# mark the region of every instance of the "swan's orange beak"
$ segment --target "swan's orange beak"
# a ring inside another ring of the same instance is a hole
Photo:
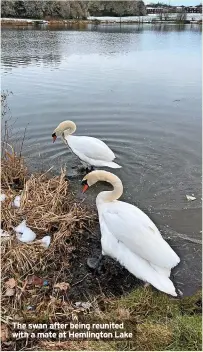
[[[88,184],[85,184],[83,187],[82,193],[85,193],[88,189],[89,188]]]
[[[56,135],[54,136],[53,137],[53,143],[54,143],[57,137]]]

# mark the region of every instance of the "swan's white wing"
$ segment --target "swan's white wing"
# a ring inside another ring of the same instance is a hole
[[[115,259],[136,277],[151,284],[158,289],[171,295],[176,296],[175,288],[172,282],[169,278],[170,274],[170,270],[158,267],[154,265],[152,267],[151,263],[134,253],[127,247],[121,242],[116,239],[110,232],[106,225],[101,216],[100,219],[100,225],[102,236],[101,240],[103,252],[103,254],[107,255]]]
[[[70,147],[76,154],[85,155],[87,158],[96,160],[111,161],[116,158],[115,157],[115,156],[111,149],[102,141],[98,139],[93,137],[81,136],[68,136],[66,140],[67,140]]]
[[[149,218],[148,216],[139,209],[130,204],[123,202],[118,201],[106,204],[101,213],[101,221],[104,221],[107,227],[116,239],[120,241],[133,252],[144,259],[159,267],[171,269],[179,263],[180,259],[172,249],[162,237],[159,231],[153,222]]]

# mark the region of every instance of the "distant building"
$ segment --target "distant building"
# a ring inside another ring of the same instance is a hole
[[[146,6],[147,15],[148,14],[154,14],[167,13],[165,12],[171,13],[176,12],[176,7],[172,6],[161,6],[157,7],[151,6]]]
[[[181,11],[185,11],[187,13],[202,13],[202,5],[197,5],[199,6],[177,6],[176,8],[177,12]]]
[[[202,13],[202,5],[192,6],[163,6],[159,7],[151,5],[146,7],[147,14],[159,14],[165,12],[175,13],[178,12],[195,13]]]
[[[147,6],[146,8],[147,14],[154,14],[159,13],[164,11],[164,8],[162,7],[149,7]]]
[[[186,12],[191,13],[201,13],[202,11],[202,6],[200,5],[198,6],[192,6],[186,7]]]

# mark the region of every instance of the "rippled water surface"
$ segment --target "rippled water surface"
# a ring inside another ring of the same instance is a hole
[[[52,145],[51,133],[61,120],[72,119],[77,125],[77,134],[99,137],[113,149],[117,157],[117,162],[124,167],[115,171],[124,183],[124,199],[137,205],[159,218],[158,223],[165,225],[169,224],[176,232],[185,234],[200,241],[201,219],[200,211],[201,201],[201,32],[198,26],[185,26],[181,28],[173,26],[141,26],[128,25],[118,26],[107,26],[89,27],[85,30],[2,30],[2,88],[14,92],[9,101],[12,115],[16,120],[15,129],[22,132],[29,122],[24,152],[36,166],[42,163],[48,166],[54,165],[56,170],[66,162],[69,175],[75,175],[77,171],[71,168],[78,164],[78,160],[59,139]],[[193,267],[191,263],[199,252],[199,247],[188,242],[187,247],[190,258],[185,269],[192,276],[195,271],[197,284],[200,267],[200,257]],[[185,194],[194,194],[197,200],[192,202],[186,200]],[[174,234],[174,243],[177,244],[177,236]]]

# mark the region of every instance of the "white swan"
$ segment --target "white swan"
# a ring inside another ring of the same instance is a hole
[[[145,213],[131,204],[116,200],[123,194],[123,186],[121,180],[112,173],[101,170],[96,170],[86,175],[83,179],[82,184],[84,185],[83,192],[98,181],[105,181],[111,183],[114,188],[113,191],[104,191],[98,194],[96,201],[99,217],[101,235],[102,255],[106,255],[115,259],[136,277],[156,287],[157,289],[173,296],[177,296],[174,286],[170,278],[171,269],[177,265],[180,260],[177,255],[163,238],[155,225]]]
[[[82,161],[88,165],[93,166],[106,166],[112,168],[120,168],[122,167],[114,162],[115,156],[111,149],[102,141],[96,138],[85,136],[71,136],[76,130],[76,126],[74,122],[70,121],[64,121],[59,124],[57,128],[53,131],[52,138],[54,143],[57,137],[57,136],[61,136],[65,144],[68,144],[71,149],[80,159]]]

